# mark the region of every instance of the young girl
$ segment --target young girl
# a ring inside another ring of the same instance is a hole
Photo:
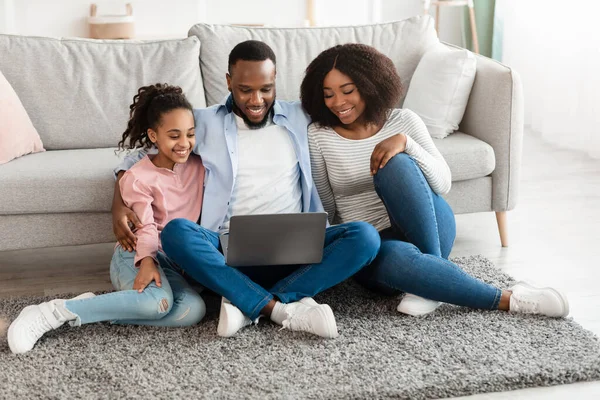
[[[199,157],[191,153],[195,145],[193,108],[183,94],[181,88],[163,84],[141,87],[130,106],[130,119],[119,146],[123,150],[128,139],[128,149],[157,147],[158,154],[147,155],[123,175],[119,183],[123,201],[140,217],[141,227],[136,231],[137,241],[135,252],[129,252],[117,243],[110,267],[111,281],[117,292],[96,296],[89,292],[70,300],[57,299],[24,308],[8,329],[8,342],[12,353],[24,353],[32,349],[37,341],[47,332],[68,322],[73,326],[102,321],[112,321],[119,324],[147,325],[176,327],[197,324],[205,315],[205,305],[199,294],[190,287],[179,267],[166,257],[160,246],[160,232],[169,221],[176,218],[184,218],[196,222],[200,217],[203,196],[204,168]]]
[[[392,61],[373,47],[357,44],[344,44],[326,50],[310,63],[301,86],[302,105],[314,121],[308,130],[313,179],[331,223],[344,223],[359,220],[369,222],[377,228],[382,239],[378,256],[372,263],[357,273],[356,278],[365,286],[386,294],[408,293],[399,304],[398,311],[410,315],[422,315],[434,311],[441,302],[474,308],[538,314],[554,317],[566,317],[570,311],[566,295],[553,288],[535,288],[520,281],[507,291],[485,283],[467,274],[448,259],[455,237],[455,223],[453,211],[441,195],[449,192],[451,184],[450,169],[431,138],[423,121],[411,110],[394,108],[401,94],[400,78]]]

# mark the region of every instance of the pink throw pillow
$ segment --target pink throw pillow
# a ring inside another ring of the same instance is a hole
[[[27,154],[41,152],[45,151],[40,137],[37,131],[33,125],[26,111],[13,88],[0,71],[0,164],[6,163],[14,159]]]

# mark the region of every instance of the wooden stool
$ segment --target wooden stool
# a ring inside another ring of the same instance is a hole
[[[479,54],[479,47],[476,26],[473,0],[423,0],[424,4],[424,14],[427,15],[431,6],[435,6],[436,8],[435,28],[439,37],[439,30],[440,8],[442,6],[467,6],[469,9],[470,23],[472,35],[473,47],[475,53]]]

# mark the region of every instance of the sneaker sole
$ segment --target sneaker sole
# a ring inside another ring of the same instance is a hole
[[[528,282],[521,281],[514,285],[513,287],[520,285],[534,290],[548,290],[555,294],[559,298],[560,298],[562,303],[563,309],[563,313],[556,318],[564,317],[563,318],[569,315],[570,309],[569,303],[566,295],[562,292],[554,288],[548,287],[538,288],[527,283]]]

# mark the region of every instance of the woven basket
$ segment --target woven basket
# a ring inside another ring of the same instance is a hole
[[[97,5],[92,3],[90,10],[90,15],[88,19],[89,31],[90,37],[96,39],[133,39],[135,32],[135,21],[132,14],[133,12],[131,4],[127,3],[126,8],[127,13],[124,15],[97,15]]]

